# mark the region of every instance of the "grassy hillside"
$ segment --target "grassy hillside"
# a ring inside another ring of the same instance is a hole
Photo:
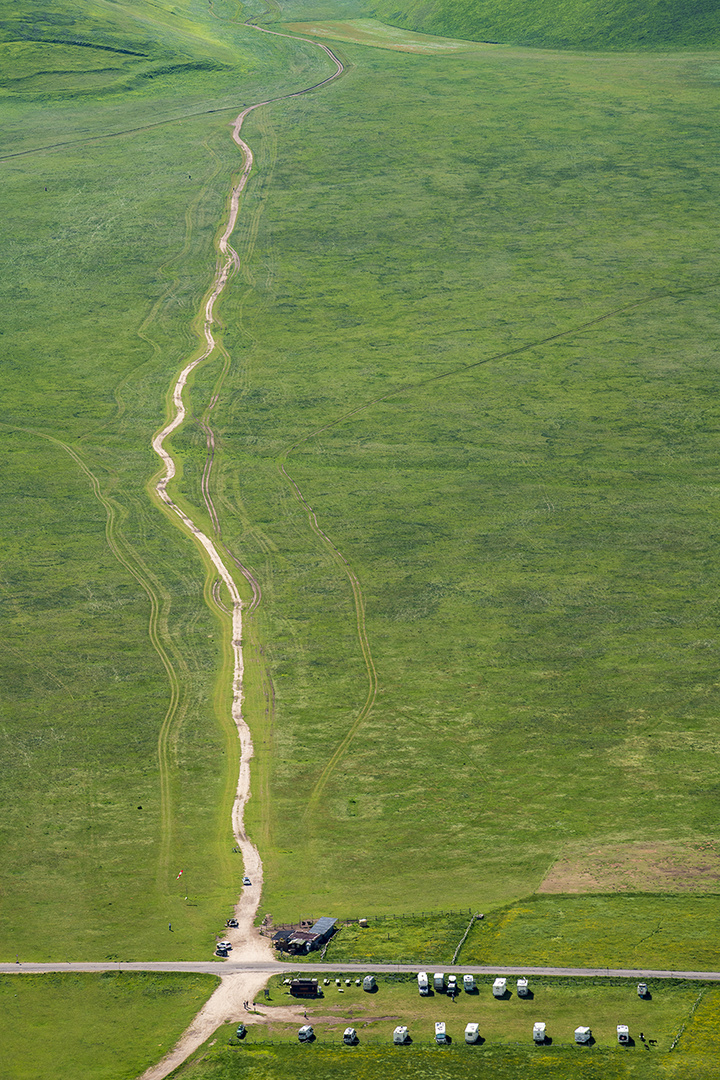
[[[720,5],[717,0],[600,0],[450,0],[410,0],[402,4],[394,0],[381,0],[372,10],[386,22],[431,34],[535,47],[592,50],[661,50],[679,48],[713,48],[720,44]]]
[[[256,33],[243,25],[235,5],[188,4],[4,4],[3,128],[0,197],[5,225],[2,252],[3,347],[1,440],[2,680],[0,799],[6,809],[0,826],[1,902],[0,953],[5,959],[130,958],[208,954],[238,890],[242,867],[232,849],[229,808],[236,777],[237,740],[215,685],[223,632],[203,603],[204,570],[193,550],[150,502],[144,488],[159,466],[149,442],[165,418],[165,395],[175,370],[197,345],[192,323],[215,264],[213,241],[240,156],[228,136],[228,125],[243,103],[310,83],[331,67],[318,49]]]
[[[223,300],[227,344],[241,362],[216,413],[222,448],[216,481],[227,537],[262,579],[264,600],[258,616],[264,652],[253,655],[270,673],[266,719],[259,717],[255,792],[250,810],[269,870],[264,905],[275,917],[488,907],[533,892],[559,858],[634,841],[664,841],[670,848],[716,835],[717,698],[714,569],[717,183],[715,58],[580,57],[495,49],[445,59],[343,46],[355,70],[326,93],[279,105],[252,118],[248,136],[259,149],[259,170],[250,190],[260,212],[239,226],[250,273]],[[379,686],[370,714],[362,713],[370,685],[358,638],[353,594],[341,560],[316,533],[280,467],[285,467],[363,587],[365,627]],[[196,380],[196,408],[212,394],[210,377]],[[197,454],[198,439],[189,432],[177,445]]]

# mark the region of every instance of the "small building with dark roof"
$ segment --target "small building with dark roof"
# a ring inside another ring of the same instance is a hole
[[[332,936],[335,930],[337,919],[330,917],[322,917],[315,922],[311,929],[311,933],[317,935],[319,945],[325,944]]]

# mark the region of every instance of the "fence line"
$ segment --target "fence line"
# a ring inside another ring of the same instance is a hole
[[[692,1019],[705,992],[705,987],[700,992],[681,1027],[669,1048],[669,1052],[674,1050],[686,1028]]]
[[[478,913],[471,915],[470,921],[453,955],[451,963],[452,965],[456,964],[458,955],[470,932],[475,922],[478,918]]]
[[[369,922],[384,922],[390,920],[402,920],[456,917],[470,915],[474,917],[471,907],[467,909],[442,911],[390,913],[365,916]],[[337,918],[337,925],[351,926],[358,923],[363,916],[350,918]],[[308,924],[312,925],[318,919],[308,916],[298,917],[296,925]]]

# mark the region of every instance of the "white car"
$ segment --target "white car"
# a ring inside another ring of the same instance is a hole
[[[457,994],[458,990],[457,983],[457,977],[454,975],[449,975],[447,985],[447,995],[453,995]]]
[[[243,879],[242,884],[245,886],[251,886],[252,884],[251,879],[250,881],[249,877],[245,876]]]

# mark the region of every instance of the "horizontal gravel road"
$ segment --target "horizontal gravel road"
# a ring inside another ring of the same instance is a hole
[[[447,974],[468,974],[494,976],[546,975],[550,976],[652,978],[668,978],[707,981],[720,981],[720,971],[687,971],[603,968],[474,966],[445,965],[441,962],[433,964],[421,964],[317,963],[308,962],[286,965],[279,962],[234,962],[230,959],[226,961],[131,962],[39,963],[0,963],[0,974],[36,974],[66,972],[96,972],[113,971],[201,973],[223,976],[244,972],[279,974],[373,973],[416,973],[420,970],[441,971]]]

